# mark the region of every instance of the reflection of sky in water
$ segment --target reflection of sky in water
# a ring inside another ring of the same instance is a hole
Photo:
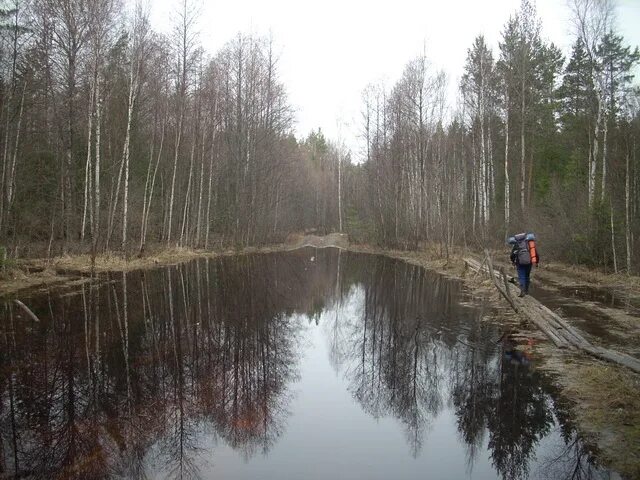
[[[453,413],[448,407],[436,418],[418,458],[413,459],[402,428],[396,419],[385,417],[376,420],[364,412],[348,391],[348,382],[341,373],[337,373],[330,363],[330,340],[326,329],[311,324],[305,328],[304,335],[307,345],[300,367],[301,380],[292,386],[297,394],[291,406],[292,415],[287,423],[286,432],[267,455],[257,455],[246,461],[231,448],[225,445],[214,447],[214,465],[203,468],[201,472],[204,478],[245,479],[331,479],[385,479],[422,478],[428,471],[428,477],[433,479],[474,478],[495,478],[495,473],[487,456],[477,459],[470,477],[465,460],[465,447],[459,441]],[[357,292],[339,314],[341,319],[360,308],[357,300],[361,292]],[[336,311],[330,310],[322,313],[320,325],[332,324]]]
[[[350,333],[360,326],[357,320],[363,314],[364,290],[360,284],[352,287],[346,299],[321,313],[317,326],[309,318],[302,316],[297,319],[303,326],[302,346],[304,350],[300,365],[300,380],[292,386],[296,394],[291,406],[291,416],[286,427],[286,433],[266,455],[258,455],[246,460],[227,445],[214,446],[213,442],[206,442],[214,453],[214,465],[206,465],[201,471],[204,478],[245,479],[346,479],[411,479],[418,478],[443,479],[495,479],[497,475],[487,451],[487,436],[479,449],[480,453],[470,463],[467,448],[460,440],[454,410],[449,401],[428,426],[424,441],[415,458],[411,453],[403,427],[397,419],[387,416],[375,418],[365,412],[351,394],[345,366],[335,362],[347,361],[348,352],[335,352],[346,347]],[[539,450],[559,451],[566,447],[556,427],[540,441]],[[540,459],[532,458],[531,478],[546,478],[547,471],[538,467],[548,459],[543,454]]]
[[[66,462],[74,467],[101,459],[83,478],[99,478],[106,472],[114,477],[189,478],[197,473],[203,478],[240,479],[430,479],[561,478],[579,466],[582,478],[614,478],[591,467],[571,425],[557,420],[566,415],[555,403],[544,380],[533,370],[503,359],[503,345],[495,344],[502,332],[481,319],[484,309],[463,293],[460,285],[414,266],[381,257],[341,253],[331,249],[200,261],[145,273],[113,276],[115,281],[75,296],[39,298],[29,301],[44,321],[37,334],[27,328],[16,337],[17,349],[0,360],[13,362],[0,369],[2,468],[11,472],[11,442],[6,371],[17,367],[23,380],[32,367],[32,359],[43,356],[59,369],[49,384],[62,408],[46,406],[58,415],[50,423],[64,443],[74,447],[66,460],[54,448],[52,454],[28,438],[43,438],[41,411],[27,401],[18,402],[18,440],[24,452],[23,464],[50,465],[54,473]],[[30,398],[46,376],[17,394]],[[73,389],[73,410],[65,404]],[[93,338],[101,338],[98,350]]]

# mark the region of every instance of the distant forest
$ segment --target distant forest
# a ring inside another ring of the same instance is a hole
[[[224,245],[252,245],[283,241],[292,231],[347,232],[356,241],[403,249],[435,244],[447,253],[456,246],[498,246],[515,231],[535,231],[544,257],[636,274],[640,269],[640,166],[637,159],[640,136],[640,90],[634,80],[640,55],[615,29],[613,4],[606,0],[570,0],[574,43],[568,58],[546,39],[533,1],[524,0],[502,29],[498,50],[493,52],[481,35],[469,46],[462,79],[448,79],[428,61],[428,52],[409,62],[395,85],[371,84],[363,90],[360,128],[364,160],[356,163],[344,145],[316,131],[302,139],[293,135],[293,110],[278,72],[278,58],[270,38],[239,34],[216,52],[205,52],[198,41],[198,11],[189,0],[177,1],[172,32],[166,36],[152,30],[145,8],[117,0],[15,0],[0,2],[0,155],[3,159],[0,186],[0,242],[12,256],[118,251],[136,255],[148,246],[212,248]],[[447,81],[459,82],[458,100],[452,104],[446,98]]]

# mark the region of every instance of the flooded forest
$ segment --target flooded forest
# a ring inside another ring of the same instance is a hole
[[[578,438],[567,411],[548,380],[527,367],[526,357],[500,342],[500,329],[482,320],[487,308],[464,291],[459,283],[398,260],[331,249],[304,249],[292,252],[198,260],[172,267],[105,275],[97,285],[29,298],[40,324],[27,323],[19,308],[4,306],[3,318],[13,329],[1,346],[13,375],[0,374],[0,389],[9,400],[3,405],[1,471],[34,478],[332,478],[339,470],[341,478],[415,478],[427,470],[438,478],[571,478],[617,478],[594,464],[590,451]]]
[[[621,480],[640,476],[640,159],[640,49],[622,34],[639,7],[609,0],[569,0],[551,8],[548,0],[491,0],[507,20],[497,29],[470,17],[450,27],[452,37],[473,30],[459,58],[459,74],[433,60],[454,40],[445,38],[393,54],[403,65],[359,84],[352,118],[340,112],[338,92],[318,87],[313,100],[336,110],[336,130],[319,120],[309,129],[291,68],[309,68],[292,53],[321,27],[328,37],[346,21],[353,42],[397,35],[419,14],[432,22],[451,4],[461,11],[483,2],[390,2],[377,14],[395,19],[374,31],[348,1],[324,26],[330,6],[316,5],[317,20],[296,2],[240,0],[244,28],[211,47],[214,36],[237,22],[231,2],[212,5],[198,0],[0,0],[0,479],[336,479]],[[327,37],[304,53],[320,85],[330,76],[356,77],[357,59],[344,60]],[[511,277],[507,239],[519,232],[528,258],[526,278]],[[265,6],[293,15],[270,29],[258,29]],[[548,39],[560,29],[567,34],[562,45]],[[296,39],[276,28],[295,23]],[[361,52],[357,56],[385,59],[383,51]],[[370,1],[353,4],[376,12]]]

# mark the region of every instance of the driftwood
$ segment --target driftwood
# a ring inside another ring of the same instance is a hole
[[[557,314],[530,296],[513,298],[512,293],[517,291],[515,286],[509,283],[503,270],[495,271],[493,265],[490,254],[485,251],[485,259],[482,263],[473,258],[465,258],[465,262],[470,268],[489,273],[492,280],[497,289],[510,304],[515,311],[521,313],[534,324],[559,348],[579,349],[595,357],[622,365],[640,374],[640,360],[627,354],[593,345],[575,328]]]
[[[30,318],[36,322],[40,322],[39,318],[23,303],[19,300],[15,299],[17,300],[14,300],[14,303],[22,309]]]

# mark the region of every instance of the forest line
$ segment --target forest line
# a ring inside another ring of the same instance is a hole
[[[151,29],[148,10],[116,0],[10,0],[1,8],[0,107],[1,178],[0,185],[0,242],[14,256],[51,256],[69,252],[143,252],[146,245],[208,249],[229,243],[244,246],[283,241],[288,233],[314,229],[320,232],[345,231],[356,241],[413,249],[427,242],[441,245],[446,252],[459,245],[497,245],[516,230],[533,230],[539,235],[544,256],[638,274],[640,255],[638,251],[640,193],[637,139],[640,133],[640,93],[633,75],[640,56],[615,29],[613,3],[605,0],[571,0],[574,44],[567,59],[556,46],[546,40],[533,1],[523,0],[502,30],[498,51],[494,52],[480,34],[469,48],[456,105],[447,104],[445,75],[430,64],[426,53],[409,62],[395,85],[372,84],[363,89],[361,128],[365,160],[354,164],[345,146],[316,130],[303,139],[295,138],[293,114],[271,38],[239,34],[215,53],[204,51],[198,36],[198,12],[188,0],[179,3],[171,34],[163,35]]]

